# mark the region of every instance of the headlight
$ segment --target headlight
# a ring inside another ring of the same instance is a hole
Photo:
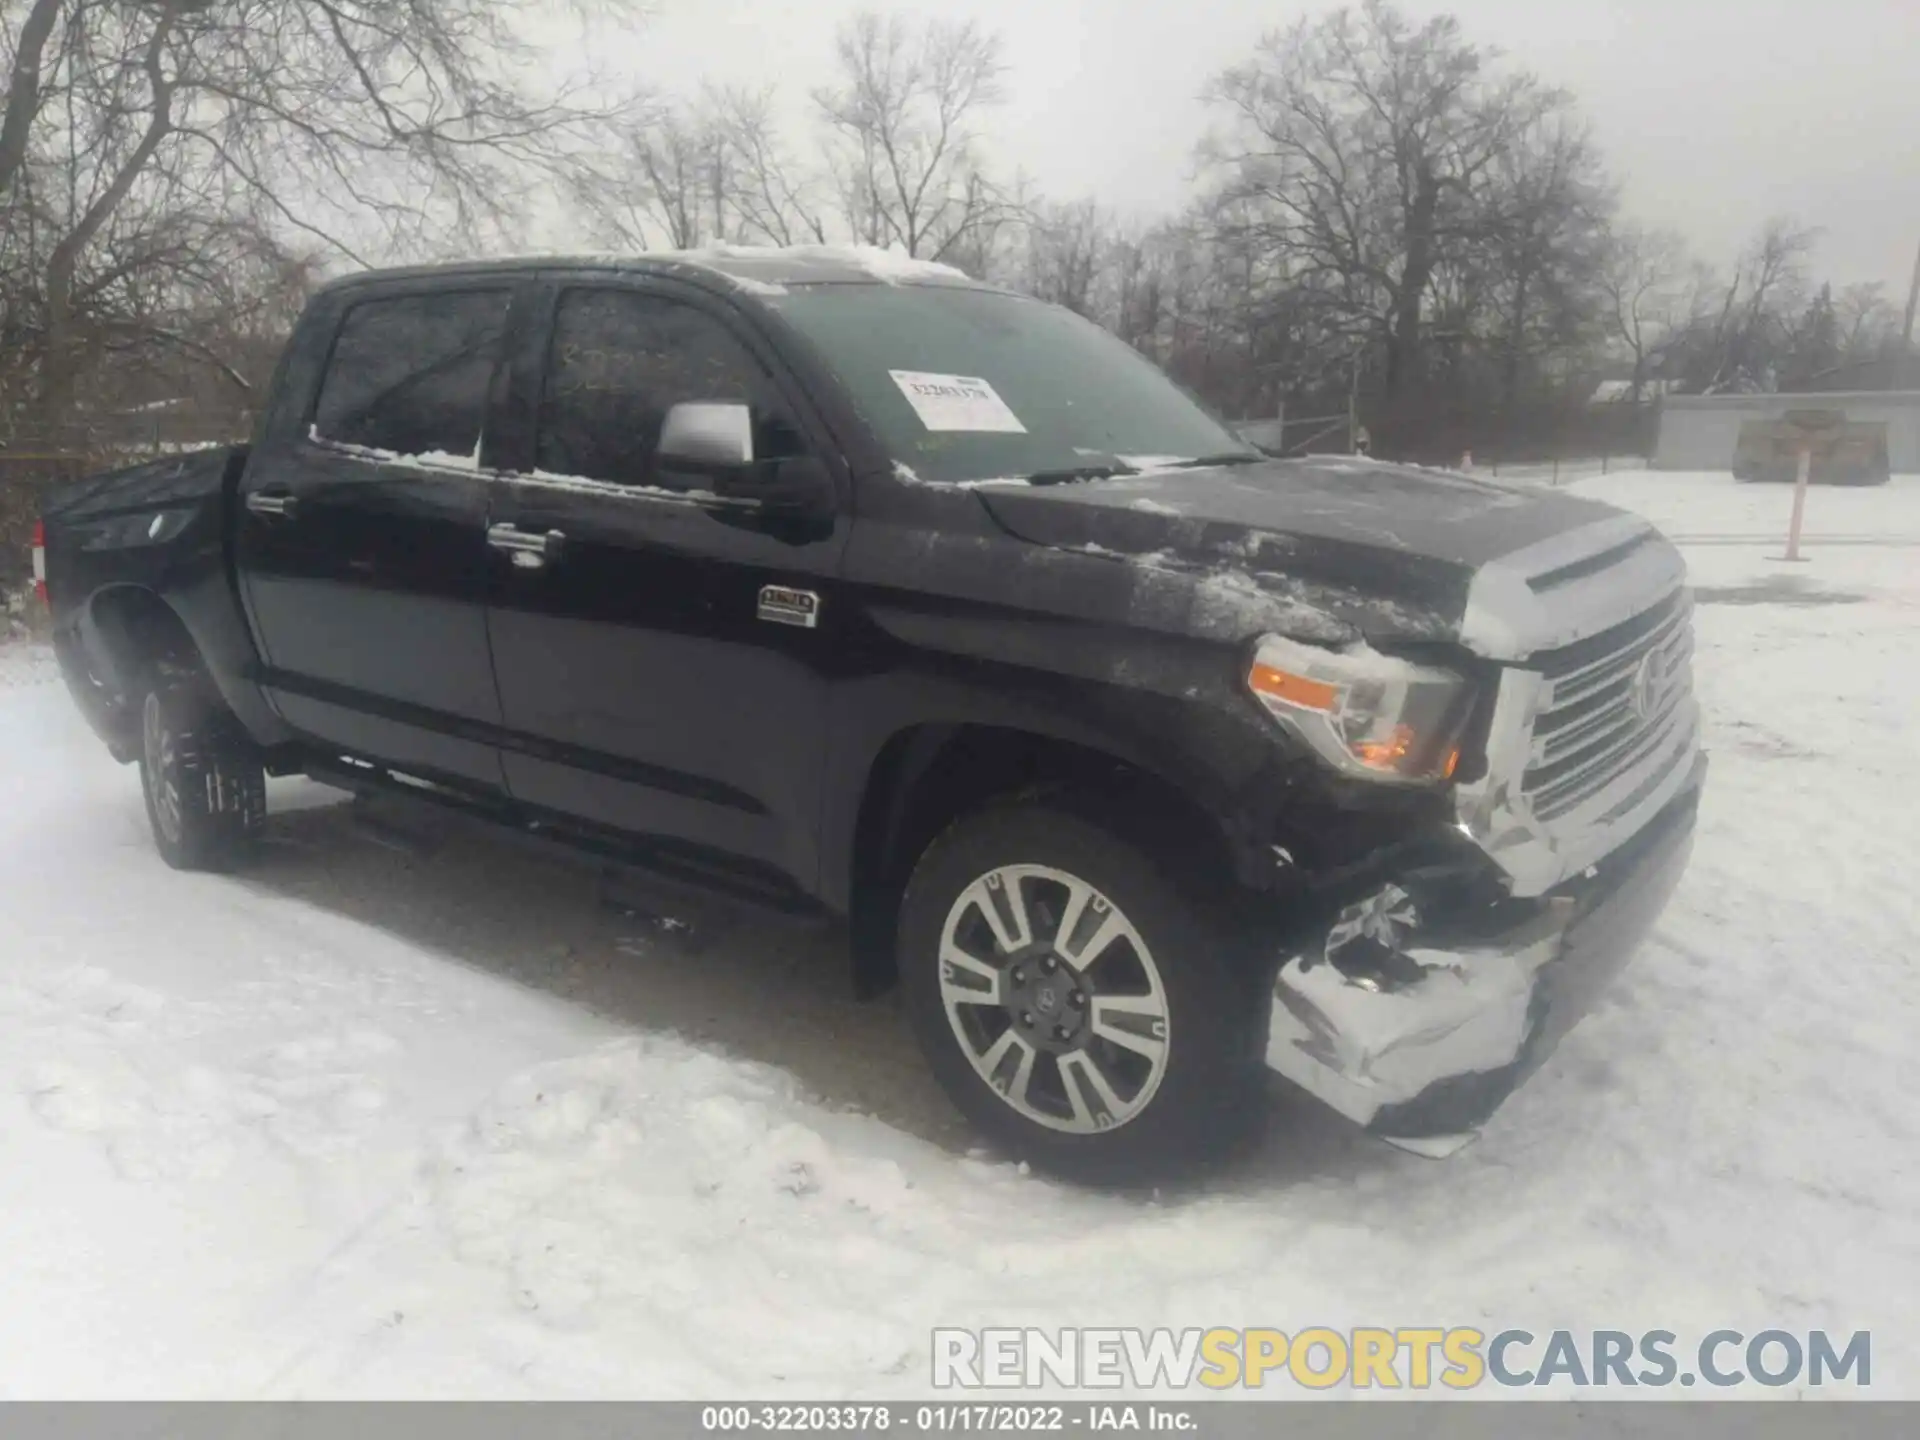
[[[1450,778],[1459,762],[1459,740],[1471,707],[1468,681],[1453,672],[1380,654],[1362,644],[1334,651],[1271,635],[1260,640],[1247,676],[1248,687],[1272,715],[1340,771],[1375,780],[1406,783],[1432,783]]]

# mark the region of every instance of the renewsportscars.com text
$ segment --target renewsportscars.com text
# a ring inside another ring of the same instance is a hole
[[[1870,1387],[1871,1332],[1715,1330],[1688,1342],[1671,1332],[1484,1330],[1468,1327],[1359,1327],[1348,1330],[1312,1327],[1290,1333],[1274,1329],[938,1329],[933,1332],[932,1383],[935,1389],[984,1390],[1059,1388],[1178,1390],[1196,1386],[1217,1391],[1291,1385],[1308,1388],[1473,1390],[1490,1384],[1503,1387]]]

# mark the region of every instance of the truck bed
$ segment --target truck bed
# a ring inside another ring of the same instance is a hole
[[[253,653],[231,577],[226,546],[230,496],[245,463],[246,446],[211,448],[106,472],[58,489],[47,498],[44,510],[48,599],[54,619],[54,645],[65,677],[84,715],[121,760],[132,756],[132,713],[138,678],[120,661],[141,648],[128,640],[128,627],[146,623],[164,605],[166,617],[184,627],[236,709],[247,701],[237,688]]]
[[[45,506],[50,599],[57,617],[109,584],[131,583],[161,589],[165,571],[184,552],[206,541],[219,545],[224,486],[244,462],[246,446],[210,448],[107,472],[52,491]]]

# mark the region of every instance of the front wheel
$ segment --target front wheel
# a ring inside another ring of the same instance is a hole
[[[1214,1157],[1258,1114],[1260,1046],[1267,1020],[1254,967],[1236,952],[1225,916],[1208,914],[1133,843],[1069,811],[1033,802],[994,807],[956,823],[921,857],[903,900],[899,961],[904,998],[929,1064],[958,1108],[1011,1154],[1072,1178],[1101,1182],[1157,1180]]]
[[[265,807],[264,771],[253,746],[228,713],[200,697],[190,683],[156,679],[141,700],[141,747],[139,763],[147,813],[158,851],[171,867],[189,870],[227,870],[239,862],[262,827]]]

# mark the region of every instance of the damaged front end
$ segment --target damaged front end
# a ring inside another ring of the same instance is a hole
[[[1445,1154],[1473,1135],[1588,1008],[1653,926],[1686,868],[1706,765],[1691,672],[1691,605],[1679,553],[1642,519],[1619,514],[1555,535],[1480,566],[1469,588],[1457,656],[1383,656],[1352,647],[1338,653],[1261,641],[1246,682],[1268,713],[1356,792],[1407,797],[1400,815],[1374,815],[1353,835],[1317,812],[1275,818],[1285,849],[1302,855],[1279,935],[1267,1064],[1369,1131],[1421,1153]]]
[[[1492,894],[1486,857],[1464,849],[1454,862],[1375,874],[1364,891],[1291,936],[1277,971],[1267,1065],[1374,1134],[1421,1154],[1444,1155],[1465,1144],[1573,1025],[1630,957],[1665,906],[1688,862],[1705,759],[1697,754],[1682,788],[1629,842],[1548,894],[1522,899]]]

